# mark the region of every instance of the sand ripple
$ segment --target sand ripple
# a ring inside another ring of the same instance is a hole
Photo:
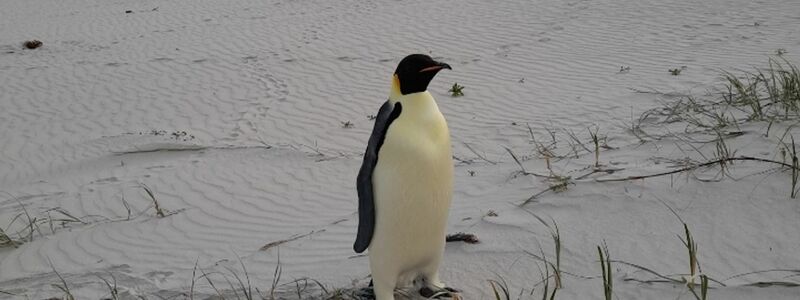
[[[469,160],[477,157],[465,144],[492,161],[510,162],[501,145],[524,151],[531,148],[528,124],[539,138],[547,138],[546,129],[575,131],[586,138],[585,128],[596,125],[610,137],[625,140],[624,124],[656,100],[652,95],[631,92],[635,89],[701,93],[718,79],[719,69],[748,68],[780,48],[789,49],[788,56],[797,58],[797,4],[790,0],[766,5],[750,1],[450,1],[195,1],[42,1],[5,0],[0,3],[0,176],[0,226],[5,226],[25,208],[36,215],[57,207],[85,221],[43,227],[32,242],[0,253],[0,281],[18,280],[51,271],[47,259],[76,276],[115,269],[139,284],[167,289],[185,289],[192,267],[236,266],[237,255],[249,264],[254,277],[267,282],[279,255],[287,277],[311,276],[333,284],[347,284],[368,274],[365,257],[350,258],[356,223],[354,179],[373,122],[369,118],[387,97],[389,79],[398,59],[411,52],[427,53],[452,65],[454,70],[441,73],[430,87],[449,122],[456,156]],[[494,266],[514,263],[519,255],[516,235],[525,233],[516,217],[483,223],[486,211],[526,197],[543,183],[508,178],[516,165],[489,166],[461,166],[451,226],[493,236],[496,243],[477,251],[493,252]],[[455,247],[452,260],[475,272],[489,272],[468,264],[471,250]],[[159,219],[141,184],[147,185],[170,215]],[[34,38],[44,41],[44,48],[24,51],[17,43]],[[465,97],[451,98],[446,91],[455,82],[465,86]],[[566,203],[553,209],[554,215],[573,212],[578,203]],[[450,264],[449,277],[467,282],[466,273]],[[299,236],[303,237],[261,252],[261,246]],[[670,76],[667,70],[687,66],[682,76]],[[465,174],[478,169],[479,180]],[[539,278],[529,270],[513,271]],[[606,198],[587,192],[585,197]],[[20,221],[11,229],[22,230]]]

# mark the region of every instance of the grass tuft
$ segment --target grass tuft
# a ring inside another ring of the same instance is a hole
[[[780,117],[787,118],[791,116],[796,117],[800,115],[800,70],[786,59],[781,58],[781,61],[770,58],[768,68],[745,73],[741,78],[728,72],[724,74],[728,94],[726,98],[727,103],[735,107],[750,108],[748,120],[767,120],[772,117]]]
[[[800,162],[797,155],[795,142],[792,135],[791,140],[791,146],[792,164],[791,187],[790,195],[792,199],[796,198],[798,190],[797,186],[798,184],[798,179],[800,179]]]
[[[55,274],[60,280],[62,284],[52,284],[52,286],[61,290],[64,294],[63,299],[68,300],[75,300],[75,298],[71,292],[71,291],[66,281],[61,275],[55,268],[50,260],[50,264],[51,268]]]
[[[198,263],[199,259],[196,259],[194,267],[192,273],[192,279],[189,292],[189,299],[192,300],[194,299],[194,290],[197,277],[196,274],[198,266]]]
[[[144,190],[150,198],[154,205],[154,208],[158,217],[163,218],[170,214],[167,210],[163,209],[160,205],[152,190],[146,185],[144,183],[140,183],[140,185]]]
[[[222,293],[216,286],[210,278],[210,274],[206,273],[202,268],[199,268],[200,271],[202,275],[199,277],[205,279],[207,282],[217,294],[220,298],[221,299],[226,299]]]
[[[511,300],[508,286],[506,282],[501,278],[499,282],[495,280],[488,280],[491,286],[495,299],[496,300]]]
[[[689,268],[690,272],[686,283],[689,288],[693,290],[695,283],[694,281],[700,269],[699,263],[697,259],[697,245],[692,236],[687,224],[683,223],[685,235],[685,239],[681,239],[681,240],[688,251],[689,263]]]
[[[722,83],[717,92],[708,95],[714,98],[698,98],[687,95],[655,92],[669,99],[674,98],[679,100],[665,102],[662,107],[649,110],[641,114],[638,121],[631,121],[630,131],[642,141],[646,139],[658,140],[665,137],[664,135],[646,133],[642,125],[646,121],[662,128],[666,125],[677,123],[685,124],[685,133],[704,132],[735,126],[747,121],[761,121],[772,122],[776,120],[800,117],[800,70],[785,58],[780,56],[776,58],[770,58],[767,67],[754,69],[754,71],[737,73],[726,71],[721,72]],[[673,136],[669,131],[667,136]]]
[[[555,263],[548,262],[544,254],[542,253],[541,257],[538,256],[526,251],[525,252],[532,256],[537,258],[545,263],[546,267],[549,265],[553,271],[554,285],[555,283],[554,289],[560,289],[563,287],[562,282],[561,261],[561,252],[562,248],[560,232],[557,224],[554,219],[550,218],[551,222],[549,223],[537,215],[527,210],[523,210],[535,218],[547,228],[553,241],[555,259]]]
[[[0,248],[7,247],[12,247],[17,248],[20,243],[14,239],[9,236],[1,227],[0,230]]]
[[[280,250],[278,247],[277,252],[277,261],[273,274],[273,280],[272,280],[269,298],[271,300],[275,299],[275,292],[280,282],[281,277],[282,273],[282,266],[280,260]]]
[[[603,247],[597,246],[601,267],[602,273],[604,292],[604,300],[611,300],[613,293],[613,279],[612,274],[611,261],[607,246],[604,243]]]
[[[116,278],[112,275],[114,274],[109,273],[110,277],[111,277],[112,281],[108,281],[108,280],[98,275],[97,277],[101,279],[104,283],[108,289],[110,294],[109,293],[110,297],[104,298],[102,299],[118,300],[119,298],[119,293]],[[194,285],[194,280],[193,283]]]
[[[594,167],[598,169],[601,165],[599,161],[600,149],[600,139],[598,134],[599,128],[600,127],[596,126],[595,127],[593,132],[592,128],[586,128],[589,132],[592,141],[594,145],[595,162]]]

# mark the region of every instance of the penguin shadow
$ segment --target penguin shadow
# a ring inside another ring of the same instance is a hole
[[[397,299],[411,300],[424,299],[439,299],[444,300],[448,299],[457,300],[463,300],[459,290],[454,289],[450,287],[439,288],[428,285],[427,286],[425,278],[414,280],[414,283],[413,287],[395,291],[401,296]],[[371,279],[369,285],[356,291],[355,294],[358,300],[376,300],[373,288],[373,282]]]

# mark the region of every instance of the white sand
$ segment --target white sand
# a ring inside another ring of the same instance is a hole
[[[451,127],[455,157],[474,162],[457,164],[455,195],[448,230],[476,233],[482,244],[448,244],[442,276],[450,285],[464,290],[465,299],[489,299],[489,279],[505,278],[515,295],[535,287],[534,298],[540,298],[542,264],[524,251],[555,257],[548,229],[516,205],[549,186],[546,181],[530,176],[511,176],[519,169],[501,145],[529,158],[535,152],[526,123],[541,140],[549,139],[545,127],[559,130],[560,151],[567,152],[565,129],[588,141],[587,127],[596,125],[616,149],[601,152],[601,161],[626,170],[608,178],[670,170],[670,164],[654,158],[700,158],[696,151],[671,138],[641,145],[624,127],[663,97],[635,90],[701,95],[718,83],[721,70],[753,70],[782,47],[787,59],[800,62],[800,1],[768,1],[492,1],[287,1],[148,0],[144,1],[3,0],[0,9],[0,227],[11,233],[26,232],[20,212],[47,218],[46,210],[58,207],[83,220],[86,224],[43,221],[30,242],[0,250],[0,292],[0,299],[40,299],[61,295],[49,261],[62,274],[79,300],[110,296],[99,276],[114,276],[124,296],[167,297],[189,292],[194,263],[207,272],[241,271],[237,257],[245,263],[254,287],[268,291],[279,256],[285,282],[308,276],[330,287],[347,287],[369,275],[367,258],[351,256],[357,221],[355,175],[373,122],[368,119],[387,97],[389,77],[399,59],[412,52],[430,53],[454,68],[439,74],[430,87]],[[557,299],[602,299],[602,287],[595,245],[606,242],[613,259],[638,264],[675,278],[689,271],[682,225],[657,198],[676,209],[697,239],[702,272],[728,285],[712,284],[711,299],[798,299],[800,287],[757,287],[747,285],[761,281],[800,282],[797,272],[767,272],[727,279],[737,274],[772,269],[800,269],[800,199],[789,199],[790,173],[765,164],[745,162],[734,165],[733,178],[705,183],[685,174],[618,183],[597,183],[588,177],[560,193],[548,193],[523,208],[559,223],[563,245],[561,267],[565,274]],[[615,295],[620,299],[694,299],[682,284],[626,282],[655,278],[650,274],[619,263],[614,264]],[[738,154],[778,159],[778,133],[763,138],[767,123],[752,123],[741,128],[748,134],[728,141]],[[579,176],[595,159],[589,154],[553,163],[557,171]],[[175,213],[159,219],[141,184],[149,185],[162,207]],[[525,160],[525,169],[546,174],[544,159]],[[445,92],[455,81],[465,86],[465,97],[452,98]],[[22,50],[22,41],[39,38],[45,45],[37,50]],[[215,294],[203,278],[194,287],[199,295]],[[314,232],[263,252],[262,245]],[[218,272],[211,276],[220,288],[229,287]],[[774,125],[773,133],[786,131],[790,121]],[[680,76],[670,76],[668,69],[687,66]],[[713,152],[714,143],[696,146],[706,154]],[[703,179],[715,176],[715,169],[695,174]],[[172,137],[174,131],[186,131],[188,136]]]

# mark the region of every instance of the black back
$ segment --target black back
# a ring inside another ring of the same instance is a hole
[[[402,110],[402,106],[399,102],[392,105],[388,99],[381,107],[376,118],[372,133],[369,139],[362,164],[357,179],[357,188],[359,200],[359,221],[357,237],[353,247],[356,253],[361,253],[367,249],[371,241],[373,235],[375,222],[375,209],[372,177],[374,169],[378,161],[378,155],[389,127],[394,120],[399,116]]]

